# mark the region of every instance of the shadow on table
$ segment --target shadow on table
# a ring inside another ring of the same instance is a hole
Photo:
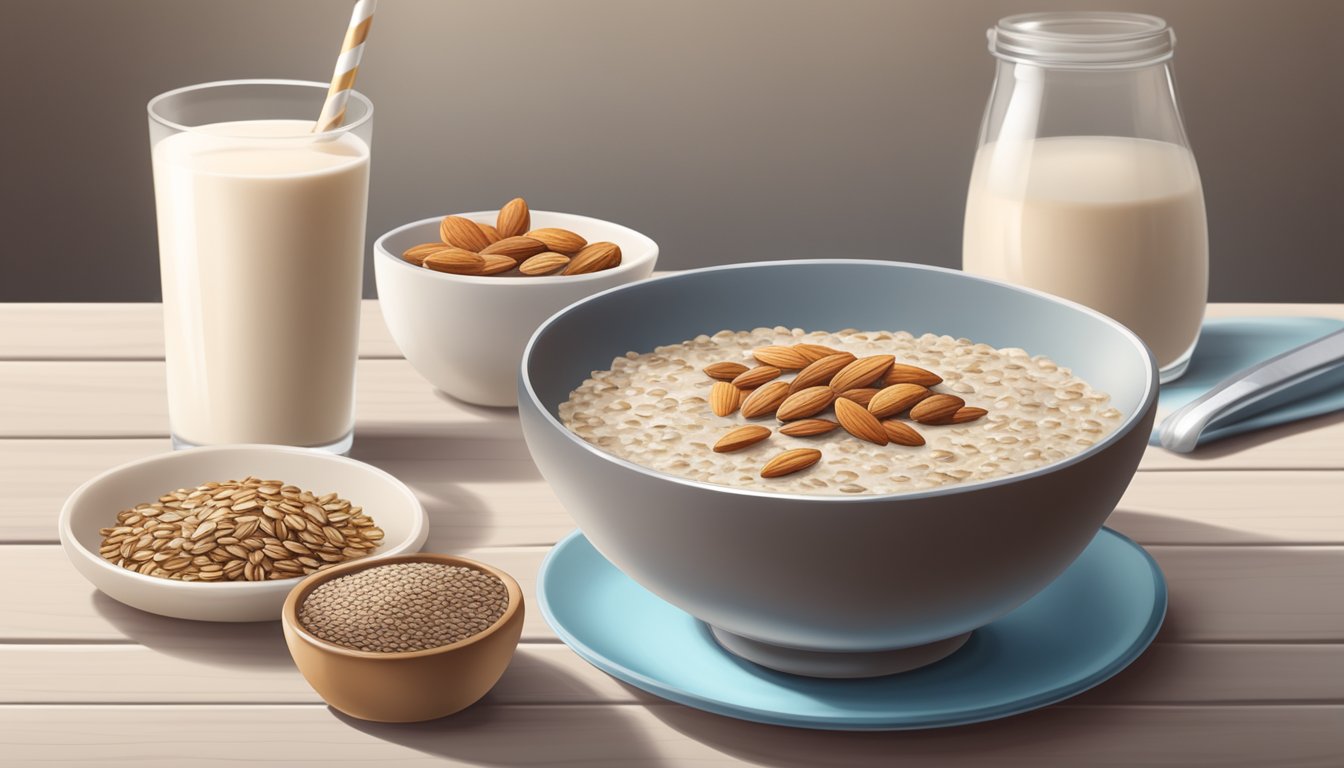
[[[196,662],[222,666],[255,669],[293,667],[279,621],[239,623],[204,622],[169,618],[138,610],[118,602],[96,590],[91,598],[94,609],[102,617],[130,639],[159,653]]]
[[[345,724],[370,736],[436,757],[469,765],[500,766],[531,764],[596,765],[661,764],[667,759],[642,731],[638,720],[643,719],[639,708],[626,705],[574,704],[529,705],[493,703],[490,693],[480,702],[464,711],[438,720],[406,724],[374,723],[353,718],[330,708],[332,715]],[[530,674],[544,676],[550,683],[545,687],[573,692],[574,702],[597,701],[597,692],[561,666],[538,660],[529,667]]]

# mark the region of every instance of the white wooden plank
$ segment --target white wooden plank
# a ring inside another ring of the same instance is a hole
[[[0,360],[101,360],[164,359],[164,348],[162,306],[157,303],[0,303]],[[365,300],[362,304],[359,355],[368,358],[397,358],[402,357],[387,330],[376,300]]]
[[[353,455],[383,468],[407,482],[416,491],[431,516],[435,547],[517,546],[553,543],[575,526],[533,466],[512,413],[491,414],[497,422],[473,435],[416,438],[370,437],[358,441]],[[1198,472],[1139,472],[1108,524],[1145,544],[1344,544],[1344,515],[1340,514],[1344,488],[1344,471]],[[170,449],[166,438],[87,440],[60,439],[0,440],[0,543],[56,542],[56,516],[66,496],[83,481],[111,466]]]
[[[320,703],[320,699],[293,666],[278,631],[239,643],[227,653],[164,654],[139,645],[0,645],[0,704],[147,704]],[[1344,645],[1168,644],[1156,644],[1117,678],[1074,699],[1073,703],[1099,705],[1241,703],[1344,703],[1344,678],[1321,671],[1344,668]],[[563,645],[523,643],[506,673],[485,701],[497,704],[582,704],[651,703],[658,699],[624,684],[588,664]]]
[[[60,360],[161,359],[163,355],[162,306],[156,303],[0,303],[0,360]],[[1208,317],[1267,316],[1312,316],[1344,319],[1344,304],[1285,304],[1225,303],[1209,305]],[[387,332],[376,299],[363,302],[360,355],[364,357],[401,357]]]
[[[1344,580],[1344,547],[1211,547],[1155,546],[1149,548],[1165,572],[1170,588],[1170,608],[1160,639],[1166,642],[1299,642],[1344,643],[1344,604],[1334,598]],[[182,653],[193,647],[225,647],[271,631],[266,625],[220,625],[175,621],[130,609],[97,592],[65,561],[63,552],[55,545],[12,545],[0,547],[0,584],[23,584],[25,588],[0,591],[0,642],[133,641],[167,653]],[[518,579],[533,609],[537,572],[547,547],[470,549],[447,546],[442,549],[496,564]],[[551,642],[554,637],[536,610],[528,610],[523,638]]]
[[[53,438],[167,437],[169,433],[163,361],[65,362],[0,362],[0,437]],[[376,441],[393,435],[397,438],[494,434],[516,427],[516,411],[482,408],[455,401],[437,392],[403,360],[360,360],[357,366],[357,411],[356,440]]]
[[[477,706],[442,721],[413,725],[386,725],[357,721],[317,705],[267,706],[98,706],[0,707],[0,723],[10,759],[67,765],[146,766],[269,764],[396,765],[723,766],[746,763],[797,766],[1023,766],[1113,767],[1214,765],[1232,768],[1273,766],[1336,767],[1344,753],[1344,706],[1233,707],[1055,707],[1013,718],[961,728],[901,733],[830,733],[746,723],[673,705],[645,707],[594,706],[542,707]]]

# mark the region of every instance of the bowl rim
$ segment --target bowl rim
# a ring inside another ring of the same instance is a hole
[[[745,262],[707,267],[654,276],[644,281],[610,288],[583,298],[557,311],[538,326],[525,346],[519,372],[519,381],[529,404],[540,412],[543,419],[572,443],[598,458],[647,477],[697,489],[770,501],[790,501],[831,504],[860,505],[896,501],[911,501],[971,493],[1045,476],[1085,461],[1126,437],[1155,405],[1159,387],[1157,365],[1151,351],[1141,339],[1124,325],[1104,314],[1078,303],[1037,290],[967,273],[961,270],[907,262],[870,259],[800,259]],[[542,403],[532,384],[528,365],[534,348],[542,334],[563,316],[590,302],[598,301],[608,294],[660,282],[682,280],[708,273],[793,265],[812,266],[832,266],[846,264],[868,266],[878,265],[948,274],[1017,292],[1062,305],[1099,320],[1119,333],[1140,351],[1144,366],[1146,382],[1139,404],[1120,425],[1102,440],[1069,457],[1031,470],[1000,477],[920,491],[879,494],[817,495],[768,491],[716,484],[668,474],[611,454],[583,440],[562,424]]]
[[[66,552],[76,552],[115,578],[129,578],[133,581],[159,589],[190,591],[206,589],[212,594],[259,592],[274,592],[291,589],[307,576],[253,582],[243,581],[185,582],[138,573],[111,563],[86,547],[74,533],[72,519],[75,508],[85,494],[96,484],[123,472],[145,465],[173,461],[175,457],[208,453],[240,453],[248,451],[272,452],[310,456],[365,470],[384,481],[405,498],[413,512],[411,530],[405,539],[388,547],[389,552],[397,548],[410,546],[427,535],[427,515],[420,501],[406,484],[386,471],[355,459],[310,448],[264,444],[230,444],[215,446],[205,446],[159,453],[112,467],[87,480],[68,496],[58,518],[59,538]],[[402,556],[403,552],[381,555],[376,552],[352,562],[379,562],[382,558]]]
[[[414,659],[447,654],[476,644],[495,634],[508,624],[522,607],[524,599],[520,585],[510,574],[494,566],[468,558],[449,554],[420,552],[398,555],[376,560],[364,558],[309,575],[291,589],[282,607],[281,622],[304,641],[320,650],[355,659],[396,660]],[[414,651],[382,652],[357,650],[322,639],[309,631],[298,618],[298,606],[321,584],[365,569],[406,562],[429,562],[466,567],[498,577],[507,589],[509,602],[503,614],[487,628],[478,633],[458,642]]]
[[[578,275],[513,276],[509,277],[461,275],[426,269],[410,263],[388,250],[387,241],[411,229],[437,223],[447,216],[458,216],[475,220],[481,217],[497,215],[498,210],[482,210],[434,216],[407,223],[386,232],[375,241],[373,250],[376,258],[388,259],[399,268],[442,281],[478,285],[502,286],[578,284],[616,278],[638,269],[647,262],[655,263],[660,251],[657,243],[645,234],[619,223],[578,214],[557,211],[531,210],[530,214],[558,215],[594,222],[624,230],[632,240],[640,242],[641,247],[638,252],[631,254],[623,252],[622,264],[609,269]]]

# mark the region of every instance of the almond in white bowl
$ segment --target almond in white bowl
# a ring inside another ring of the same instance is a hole
[[[374,245],[374,265],[380,308],[389,331],[405,358],[434,387],[455,398],[476,405],[514,407],[517,403],[517,376],[524,348],[533,332],[546,318],[568,305],[594,293],[647,278],[655,268],[659,248],[651,238],[622,225],[576,214],[531,210],[525,214],[515,206],[509,211],[488,210],[432,217],[398,227],[380,237]],[[470,267],[462,271],[428,269],[402,257],[410,250],[424,260],[433,258],[430,246],[467,230],[466,224],[474,224],[487,245],[481,247],[481,263],[462,258]],[[517,262],[492,274],[479,274],[494,256]],[[571,255],[552,249],[574,247],[578,242],[557,230],[582,238],[585,244]],[[585,252],[603,243],[608,244],[584,257]],[[509,238],[525,238],[533,243],[517,240],[499,245]],[[619,251],[619,263],[613,263],[613,250]]]

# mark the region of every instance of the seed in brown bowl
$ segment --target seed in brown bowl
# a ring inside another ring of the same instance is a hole
[[[450,645],[484,632],[502,617],[509,605],[508,587],[496,576],[473,568],[433,562],[400,562],[366,568],[331,580],[314,588],[299,607],[298,618],[303,627],[322,640],[359,651],[388,653],[418,651]]]

